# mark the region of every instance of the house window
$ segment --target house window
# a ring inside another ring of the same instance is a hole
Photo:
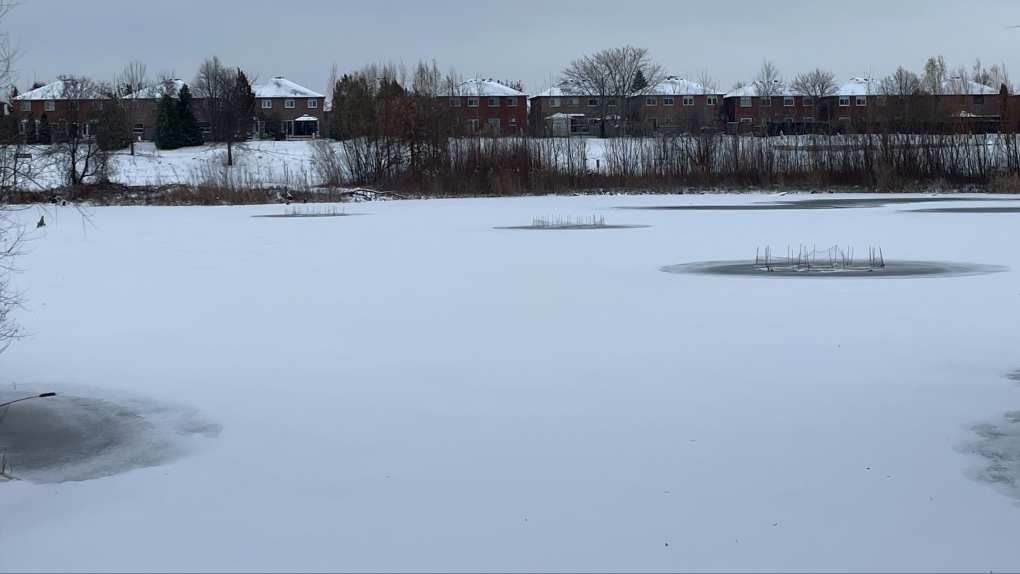
[[[271,109],[272,105],[272,101],[267,99],[263,99],[265,100],[262,100],[261,107],[264,109]],[[206,103],[207,107],[211,104],[208,100],[204,103]]]
[[[974,95],[973,98],[973,103],[979,105],[983,105],[984,103],[984,96],[982,95]]]
[[[23,111],[31,111],[31,101],[27,100],[25,100],[20,103],[20,110]]]
[[[80,108],[80,102],[76,100],[72,100],[68,102],[68,109],[71,111],[78,111]]]
[[[746,117],[742,117],[744,118],[740,118],[740,123],[750,123],[752,122],[752,118]]]
[[[682,98],[682,102],[683,106],[693,106],[694,104],[694,97],[692,96],[683,96]]]
[[[510,117],[508,123],[509,126],[512,127],[516,127],[516,117]]]
[[[92,109],[98,111],[103,109],[103,101],[101,100],[93,100],[92,103]]]
[[[318,103],[316,99],[309,99],[307,102],[307,107],[310,109],[314,109],[318,108]]]
[[[771,107],[771,97],[767,96],[766,97],[762,97],[760,98],[761,102],[762,107]]]
[[[785,107],[789,107],[794,106],[794,98],[792,97],[784,97],[784,105]]]
[[[590,107],[594,107],[598,106],[598,99],[596,98],[589,98],[588,101],[588,106]]]
[[[473,131],[478,131],[479,124],[479,120],[476,118],[469,118],[468,121],[469,128]]]
[[[479,107],[479,98],[468,98],[468,107]]]
[[[291,99],[287,99],[286,101],[285,99],[285,108],[290,109],[295,108],[295,100]]]
[[[44,103],[44,111],[54,111],[55,109],[55,101],[53,100],[46,100]]]
[[[802,121],[805,123],[812,123],[814,122],[814,118],[810,116],[805,116]]]
[[[847,96],[840,96],[838,99],[838,105],[844,107],[846,107],[850,105],[849,97]]]
[[[665,125],[672,125],[673,123],[673,117],[671,116],[666,116],[664,121]]]
[[[887,105],[887,97],[885,96],[877,96],[876,99],[876,104],[877,106],[881,106],[883,107]]]
[[[199,122],[200,131],[204,134],[210,134],[211,132],[211,127],[210,122],[206,121],[202,121],[204,122]]]
[[[655,97],[647,97],[646,100],[646,106],[657,106],[657,98]]]
[[[601,118],[588,118],[587,121],[590,124],[598,124],[601,122]]]
[[[741,97],[740,100],[740,106],[748,108],[751,107],[752,103],[752,98],[750,97]]]
[[[803,99],[803,105],[806,107],[811,107],[814,105],[812,96],[804,96]]]
[[[673,106],[676,100],[672,97],[664,97],[663,100],[663,105],[666,106]]]
[[[855,96],[855,106],[861,107],[866,106],[867,100],[867,96]]]
[[[838,118],[838,121],[843,122],[848,122],[850,121],[850,117],[846,116],[842,116]]]
[[[706,96],[706,102],[708,106],[714,106],[718,105],[718,97],[715,95],[710,95]]]
[[[615,98],[610,98],[606,100],[606,105],[610,107],[614,107],[618,104],[617,103]]]
[[[487,107],[499,107],[499,98],[497,97],[491,97],[487,98]]]
[[[568,98],[567,101],[567,106],[570,107],[578,107],[579,105],[579,99],[577,98]]]
[[[132,132],[137,135],[142,135],[144,132],[144,124],[142,123],[135,123]]]
[[[509,107],[516,107],[518,104],[518,98],[514,96],[508,96],[506,99],[506,106]]]
[[[28,123],[26,119],[22,119],[19,123],[19,134],[23,134],[27,133],[27,123]]]
[[[500,118],[490,118],[486,121],[494,133],[498,133],[500,126]]]
[[[784,123],[792,123],[794,122],[794,118],[790,116],[788,116],[784,118]]]
[[[461,98],[457,97],[453,97],[449,98],[449,107],[461,107]]]
[[[550,107],[559,107],[560,105],[560,100],[557,98],[550,98],[549,103]]]

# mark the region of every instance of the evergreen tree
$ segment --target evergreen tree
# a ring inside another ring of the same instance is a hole
[[[46,145],[52,143],[51,138],[52,134],[47,114],[43,113],[40,117],[40,122],[37,130],[37,143]]]
[[[638,69],[636,73],[632,82],[631,89],[632,92],[639,92],[643,90],[648,87],[648,83],[641,69]]]
[[[109,97],[103,100],[103,107],[96,118],[95,127],[95,134],[96,143],[101,150],[106,151],[128,148],[132,136],[126,111],[115,98]]]
[[[39,143],[34,114],[30,112],[27,118],[26,127],[25,142],[30,145]]]
[[[154,143],[158,149],[175,149],[183,146],[183,135],[180,123],[180,115],[177,108],[177,104],[169,94],[165,94],[160,101],[157,108],[157,116],[154,131]]]
[[[191,106],[192,98],[190,90],[185,83],[179,91],[176,106],[176,110],[181,140],[181,146],[193,146],[202,145],[203,141],[203,136],[200,128]]]

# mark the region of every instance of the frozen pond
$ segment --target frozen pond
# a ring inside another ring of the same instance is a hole
[[[13,281],[26,292],[25,308],[15,315],[30,334],[0,355],[0,401],[50,390],[59,396],[12,405],[0,435],[19,481],[0,482],[0,571],[1020,571],[1020,418],[1020,253],[1014,216],[992,213],[912,213],[928,196],[826,196],[827,208],[758,209],[774,202],[806,204],[816,196],[744,194],[691,196],[585,196],[376,202],[336,207],[372,217],[303,217],[297,225],[259,216],[286,214],[285,206],[96,208],[87,226],[73,208],[50,208]],[[721,274],[663,273],[664,266],[752,260],[759,245],[881,246],[888,261],[979,265],[981,272],[885,280],[833,275],[823,280],[767,280]],[[527,223],[540,214],[582,214],[642,228],[595,233],[530,233],[494,227]],[[1011,198],[938,196],[938,208],[1010,206]],[[35,207],[16,215],[33,224],[41,215]],[[304,214],[334,214],[331,207],[302,207]]]

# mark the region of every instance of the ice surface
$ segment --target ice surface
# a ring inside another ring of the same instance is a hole
[[[477,570],[662,571],[1018,571],[1020,512],[1011,494],[976,475],[1009,446],[967,447],[1016,426],[1007,418],[1020,409],[1020,386],[1002,376],[1020,367],[1017,225],[1013,214],[905,214],[903,204],[859,208],[746,211],[614,210],[621,206],[752,204],[798,197],[746,194],[691,196],[589,196],[372,202],[356,209],[371,216],[279,219],[250,216],[280,213],[284,206],[95,208],[89,225],[72,208],[51,208],[14,280],[28,297],[17,318],[31,334],[0,356],[0,389],[31,384],[54,392],[84,386],[192,408],[224,429],[217,438],[189,435],[180,440],[204,447],[190,456],[82,482],[0,484],[0,568],[4,571],[452,571]],[[882,245],[886,258],[977,262],[1010,267],[1011,272],[961,277],[890,280],[777,281],[661,273],[660,267],[682,262],[753,258],[757,245]],[[549,214],[592,214],[647,228],[555,233],[492,229]],[[966,205],[999,205],[995,197],[970,195]],[[34,208],[16,215],[29,223],[39,219]]]

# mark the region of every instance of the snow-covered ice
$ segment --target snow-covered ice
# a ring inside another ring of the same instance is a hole
[[[100,479],[58,482],[54,475],[0,484],[0,571],[462,571],[466,570],[621,571],[1020,571],[1019,448],[1020,292],[1016,213],[913,213],[923,203],[831,209],[739,210],[624,210],[614,208],[797,200],[796,194],[690,196],[593,196],[369,202],[346,208],[360,217],[264,218],[285,207],[96,207],[87,223],[71,208],[50,208],[14,280],[28,297],[17,318],[31,334],[0,355],[0,385],[5,395],[51,390],[76,400],[126,407],[125,420],[150,424],[139,440],[175,446],[174,456],[97,473]],[[757,246],[881,246],[887,258],[1003,266],[1011,271],[970,276],[804,280],[664,273],[666,266],[703,261],[752,260]],[[636,228],[531,232],[497,227],[527,225],[539,216],[594,216]],[[993,206],[1005,203],[990,197],[940,206]],[[65,408],[38,398],[35,409]],[[16,216],[35,222],[35,207]]]

